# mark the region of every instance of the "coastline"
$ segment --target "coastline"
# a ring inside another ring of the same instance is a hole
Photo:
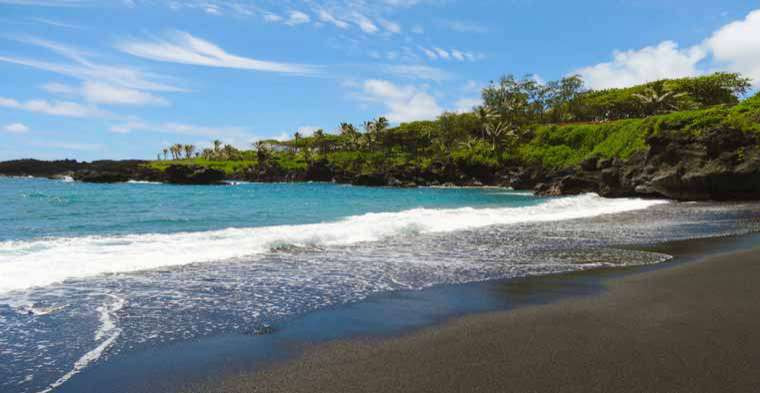
[[[413,391],[460,392],[464,391],[535,392],[551,391],[574,392],[606,391],[627,392],[669,391],[678,392],[750,391],[760,383],[760,376],[753,372],[752,365],[760,363],[760,307],[755,300],[760,290],[752,284],[760,275],[760,248],[757,235],[690,240],[660,244],[647,250],[674,254],[673,262],[653,266],[620,270],[606,269],[590,273],[602,278],[602,291],[591,291],[590,296],[564,296],[559,300],[500,311],[463,316],[396,337],[354,338],[313,345],[301,355],[256,371],[239,373],[186,390],[194,392],[284,392],[343,391],[362,392]],[[504,283],[506,291],[520,291],[520,285]],[[529,287],[540,280],[519,280]]]

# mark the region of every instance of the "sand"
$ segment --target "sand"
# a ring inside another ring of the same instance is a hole
[[[562,300],[546,305],[530,306],[508,311],[468,316],[399,337],[387,339],[359,339],[334,342],[308,348],[302,357],[250,374],[234,376],[198,389],[207,392],[571,392],[760,392],[760,248],[700,258],[696,261],[629,275],[609,280],[602,294]],[[673,251],[699,253],[705,242],[693,241],[675,245]]]

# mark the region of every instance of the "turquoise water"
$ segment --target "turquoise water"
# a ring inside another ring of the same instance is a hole
[[[546,199],[504,189],[365,188],[328,184],[238,184],[223,186],[179,186],[134,183],[100,185],[38,179],[0,178],[0,327],[0,392],[15,392],[77,391],[99,366],[137,358],[130,356],[215,337],[255,337],[303,316],[328,310],[360,302],[370,296],[420,290],[448,285],[619,266],[659,263],[668,256],[620,249],[613,245],[733,233],[758,223],[757,206],[681,204],[635,199],[606,199],[593,195]],[[344,331],[327,323],[310,328]],[[131,379],[139,366],[124,372],[124,378]]]
[[[247,183],[225,186],[176,186],[156,184],[87,184],[39,179],[0,178],[0,200],[5,201],[0,207],[0,240],[21,240],[45,237],[57,237],[143,233],[168,233],[188,231],[202,231],[235,227],[253,227],[318,223],[371,212],[393,212],[417,208],[432,208],[526,206],[538,204],[542,201],[526,193],[507,193],[500,189],[436,189],[432,188],[406,189],[356,187],[318,183],[308,184],[263,184]]]

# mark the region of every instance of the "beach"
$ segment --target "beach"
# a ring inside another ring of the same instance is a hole
[[[248,374],[241,374],[192,389],[196,392],[571,392],[754,392],[760,383],[756,367],[760,362],[760,251],[755,238],[745,240],[740,250],[730,251],[737,240],[720,239],[679,241],[656,247],[653,251],[672,253],[678,261],[665,266],[616,276],[605,281],[605,290],[599,294],[568,298],[547,304],[522,307],[508,311],[470,315],[394,338],[366,338],[337,341],[307,348],[303,356]]]

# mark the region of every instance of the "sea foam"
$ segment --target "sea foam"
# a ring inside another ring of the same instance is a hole
[[[94,236],[46,239],[29,241],[9,241],[0,243],[0,293],[48,285],[68,279],[89,277],[102,274],[132,272],[170,266],[254,257],[279,249],[297,247],[317,248],[378,241],[391,237],[419,233],[442,233],[498,225],[567,220],[643,209],[666,202],[653,200],[631,199],[604,199],[592,193],[580,196],[552,199],[538,205],[524,207],[432,209],[421,208],[395,212],[366,214],[348,217],[338,221],[313,224],[224,229],[211,231],[162,234],[138,234],[118,236]]]

